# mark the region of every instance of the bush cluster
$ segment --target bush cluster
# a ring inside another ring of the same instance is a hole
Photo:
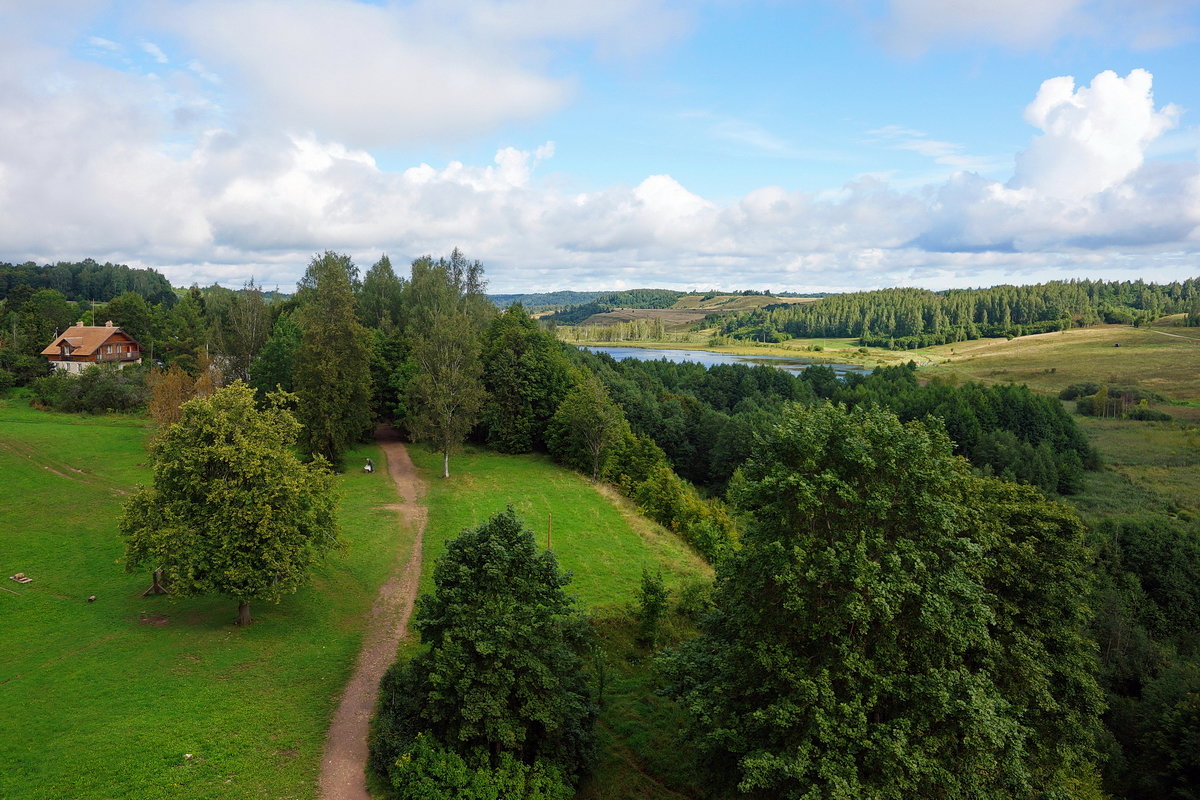
[[[78,376],[61,370],[34,380],[29,384],[32,394],[31,403],[63,412],[83,412],[97,414],[118,411],[130,411],[143,407],[146,401],[143,369],[133,367],[122,369],[112,365],[94,365],[86,368]]]

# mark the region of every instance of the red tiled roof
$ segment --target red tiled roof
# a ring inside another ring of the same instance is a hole
[[[72,355],[78,357],[87,356],[95,354],[101,345],[106,344],[115,334],[120,334],[137,344],[135,339],[118,327],[74,325],[66,330],[40,353],[45,356],[59,355],[63,343],[70,345]]]

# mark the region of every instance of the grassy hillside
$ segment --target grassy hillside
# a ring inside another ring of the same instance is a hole
[[[149,576],[124,573],[116,520],[127,490],[147,478],[144,421],[133,417],[86,417],[38,412],[17,399],[0,403],[0,476],[12,501],[0,505],[0,614],[0,713],[7,722],[0,743],[0,797],[312,798],[327,723],[358,650],[365,613],[385,575],[405,556],[394,512],[382,508],[396,501],[385,474],[348,473],[339,479],[345,495],[340,518],[347,547],[329,558],[310,584],[278,605],[255,605],[256,624],[247,630],[232,625],[237,606],[230,598],[141,597]],[[554,552],[576,576],[572,587],[614,642],[629,638],[624,612],[636,595],[643,567],[661,567],[673,588],[712,571],[676,537],[638,517],[626,503],[538,456],[510,457],[472,450],[454,459],[455,476],[448,482],[435,478],[438,458],[414,447],[413,454],[430,481],[426,584],[435,558],[450,538],[511,502],[542,537],[549,513],[554,515]],[[628,762],[638,752],[650,765],[673,729],[659,711],[642,720],[646,704],[655,704],[649,672],[632,670],[623,650],[616,652],[602,732],[605,753],[590,797],[659,796],[660,778],[646,778]],[[650,786],[650,794],[612,794],[607,787]],[[379,454],[373,446],[349,453],[348,463]],[[25,586],[6,580],[19,571],[35,580]],[[670,777],[672,764],[656,766]]]
[[[757,295],[690,294],[681,296],[668,308],[638,308],[620,307],[604,310],[581,319],[575,324],[583,325],[607,326],[638,321],[661,321],[665,329],[672,332],[684,331],[710,314],[732,313],[749,310],[768,305],[804,303],[811,302],[816,298],[784,297]]]
[[[1176,418],[1171,422],[1145,422],[1075,417],[1100,452],[1106,468],[1086,475],[1083,492],[1069,499],[1089,519],[1155,512],[1188,520],[1200,516],[1200,329],[1172,326],[1146,328],[1106,325],[1012,339],[990,339],[946,345],[917,352],[926,365],[921,375],[952,375],[969,380],[1024,383],[1037,390],[1054,395],[1070,384],[1087,382],[1147,389],[1167,398],[1168,403],[1157,407]]]
[[[697,787],[691,785],[687,760],[678,758],[673,736],[679,725],[672,708],[653,693],[657,683],[646,653],[635,647],[627,611],[637,597],[643,568],[660,569],[676,600],[688,586],[711,578],[712,569],[677,537],[637,515],[626,499],[552,463],[544,456],[505,456],[472,447],[451,459],[451,479],[440,479],[441,457],[420,447],[409,447],[413,460],[429,485],[423,589],[430,590],[433,560],[444,551],[445,544],[465,527],[474,527],[510,503],[544,544],[550,514],[553,518],[552,547],[561,565],[575,576],[567,591],[575,594],[596,620],[603,639],[603,660],[607,683],[599,727],[601,754],[596,773],[578,795],[586,800],[656,799],[698,795]],[[677,616],[667,623],[674,631],[689,625]],[[410,654],[417,645],[410,642],[404,650]]]
[[[117,417],[88,418],[35,411],[15,399],[0,403],[0,475],[7,499],[0,506],[0,659],[0,798],[312,798],[327,722],[358,651],[364,615],[383,579],[400,556],[395,513],[380,507],[396,501],[390,486],[377,475],[347,474],[339,481],[345,493],[340,519],[347,548],[332,555],[307,586],[278,605],[255,605],[256,625],[244,630],[232,625],[237,605],[229,598],[140,597],[149,576],[125,574],[115,520],[128,487],[147,478],[143,420]],[[24,586],[7,579],[17,571],[35,579]],[[351,454],[348,461],[379,453],[368,446]]]
[[[674,305],[675,309],[696,309],[703,310],[707,313],[723,313],[749,310],[769,305],[810,303],[820,298],[764,295],[718,294],[689,294],[678,299]]]
[[[978,340],[939,346],[915,352],[936,362],[933,372],[957,374],[974,380],[1026,383],[1032,388],[1056,393],[1069,384],[1092,381],[1104,384],[1143,387],[1181,403],[1200,403],[1200,329],[1174,327],[1150,328],[1110,325],[1016,338]]]
[[[548,457],[537,455],[508,456],[473,447],[451,457],[451,479],[440,478],[441,457],[420,446],[410,446],[410,454],[430,489],[425,501],[430,511],[424,545],[423,591],[430,591],[433,562],[444,550],[445,544],[465,528],[474,527],[511,504],[543,544],[552,514],[552,548],[561,565],[574,574],[570,590],[591,610],[632,602],[640,583],[642,568],[662,566],[668,587],[709,569],[703,560],[674,535],[640,518],[619,496],[603,491],[578,474],[555,465]]]

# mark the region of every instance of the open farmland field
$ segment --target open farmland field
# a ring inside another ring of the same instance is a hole
[[[816,298],[782,297],[759,295],[705,295],[696,294],[682,296],[672,307],[664,309],[642,309],[620,308],[588,317],[581,325],[612,325],[642,320],[648,321],[661,320],[666,330],[679,331],[688,328],[708,315],[716,313],[730,313],[749,310],[768,305],[812,302]]]
[[[687,784],[690,764],[678,757],[673,740],[679,722],[671,705],[654,694],[656,678],[632,643],[632,626],[626,612],[637,597],[643,568],[661,569],[665,582],[677,598],[682,586],[711,578],[712,569],[676,536],[638,515],[626,499],[538,455],[508,456],[470,447],[451,459],[451,479],[440,479],[441,457],[415,445],[408,449],[428,487],[429,518],[424,539],[423,591],[432,589],[431,568],[449,540],[466,527],[474,527],[510,503],[544,545],[549,515],[553,515],[552,547],[561,565],[575,576],[568,589],[596,619],[603,641],[607,684],[599,724],[600,759],[593,778],[582,787],[578,797],[590,800],[658,799],[697,796],[696,787]],[[411,642],[402,651],[412,653],[417,645]]]
[[[398,559],[405,558],[395,512],[382,508],[397,501],[385,474],[348,473],[339,479],[344,497],[339,517],[346,549],[332,553],[307,586],[277,605],[254,604],[255,624],[245,629],[235,627],[236,601],[220,595],[200,598],[142,597],[150,576],[125,573],[116,521],[128,488],[149,478],[144,445],[147,423],[132,417],[91,417],[39,412],[14,399],[0,402],[0,475],[6,490],[0,509],[0,653],[0,797],[55,800],[63,798],[312,798],[328,721],[359,648],[365,615],[381,583]],[[364,446],[347,455],[349,463],[379,454],[375,446]],[[34,582],[22,585],[7,579],[18,571],[30,575]]]
[[[633,309],[621,308],[602,313],[594,314],[585,320],[581,325],[596,325],[607,326],[638,321],[649,321],[660,320],[665,329],[672,331],[684,330],[702,319],[710,312],[701,310],[669,308],[665,309]]]
[[[1037,390],[1055,394],[1072,383],[1094,382],[1107,385],[1136,386],[1158,393],[1177,403],[1200,404],[1200,328],[1135,328],[1128,326],[1102,325],[1093,327],[1016,338],[1011,340],[992,339],[961,342],[915,351],[919,364],[926,358],[934,362],[926,374],[955,374],[971,380],[1024,383]],[[1182,418],[1200,418],[1188,408],[1171,408],[1171,413]]]
[[[996,339],[962,342],[919,351],[923,376],[948,375],[986,382],[1012,382],[1026,384],[1038,391],[1056,395],[1069,384],[1091,382],[1103,385],[1140,387],[1162,395],[1169,403],[1156,406],[1174,417],[1173,422],[1150,422],[1074,417],[1103,458],[1105,469],[1085,475],[1083,492],[1068,499],[1089,519],[1154,512],[1185,519],[1200,517],[1200,329],[1175,326],[1146,328],[1106,325],[1006,340]]]
[[[703,310],[707,313],[721,313],[750,310],[768,305],[811,303],[820,298],[785,296],[729,294],[731,295],[690,294],[679,298],[674,305],[674,309],[696,309]]]
[[[1075,417],[1091,442],[1100,452],[1105,465],[1103,471],[1085,474],[1083,492],[1068,499],[1087,517],[1097,518],[1154,512],[1185,519],[1200,519],[1200,425],[1183,422],[1145,422]]]

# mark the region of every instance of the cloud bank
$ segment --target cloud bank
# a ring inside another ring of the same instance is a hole
[[[436,141],[472,124],[496,126],[556,106],[572,91],[570,78],[549,76],[541,50],[568,39],[622,58],[674,35],[687,21],[658,0],[624,0],[603,6],[543,1],[414,3],[401,8],[322,0],[289,3],[283,15],[278,0],[210,0],[188,4],[172,23],[188,47],[179,52],[164,41],[105,39],[104,58],[144,58],[141,72],[69,57],[63,49],[0,32],[0,259],[44,261],[92,257],[160,268],[177,284],[255,280],[289,290],[313,252],[335,248],[368,265],[385,251],[396,261],[458,247],[484,261],[496,291],[637,285],[832,290],[903,284],[941,286],[1150,271],[1156,277],[1193,274],[1200,243],[1200,167],[1195,160],[1146,160],[1147,150],[1181,118],[1180,109],[1156,105],[1149,72],[1101,73],[1084,86],[1065,76],[1044,81],[1024,114],[1037,133],[1013,161],[1011,179],[1003,183],[982,178],[960,146],[897,127],[866,132],[960,170],[951,179],[913,191],[868,176],[816,195],[768,185],[723,204],[699,196],[670,175],[649,175],[636,184],[574,192],[552,170],[555,146],[499,149],[491,163],[416,164],[404,169],[382,168],[370,150],[398,140]],[[1051,16],[1077,6],[1062,0],[1045,7]],[[453,34],[434,37],[453,13]],[[230,85],[248,88],[231,98]]]

